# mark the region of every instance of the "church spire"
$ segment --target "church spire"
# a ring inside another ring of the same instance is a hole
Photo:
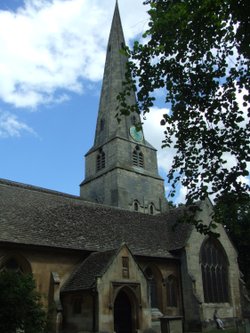
[[[116,117],[118,101],[117,100],[117,95],[123,90],[122,82],[125,80],[126,64],[128,60],[126,56],[122,53],[122,49],[125,45],[125,41],[121,21],[118,4],[116,0],[114,13],[109,37],[107,49],[102,88],[100,100],[98,118],[97,122],[94,146],[97,147],[104,144],[104,143],[117,136],[129,139],[129,129],[131,125],[131,119],[128,117],[123,117],[120,124],[118,124]],[[132,91],[128,104],[135,104],[135,95]],[[137,114],[133,116],[139,121],[139,117]]]
[[[80,184],[81,197],[86,200],[96,202],[121,208],[145,213],[154,214],[162,212],[166,210],[166,203],[164,192],[163,180],[158,173],[156,151],[145,139],[142,131],[137,132],[134,124],[139,122],[139,116],[137,113],[122,118],[119,124],[116,118],[117,108],[118,104],[117,95],[122,91],[125,78],[127,58],[121,50],[125,46],[125,42],[117,0],[115,8],[108,42],[107,51],[99,109],[94,144],[85,156],[85,180]],[[136,102],[134,90],[128,97],[127,103],[132,105]]]

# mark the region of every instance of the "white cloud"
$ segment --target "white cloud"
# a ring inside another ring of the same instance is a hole
[[[171,148],[161,148],[162,142],[165,138],[164,131],[164,126],[161,126],[160,123],[163,118],[163,115],[169,113],[169,109],[165,108],[152,107],[150,111],[146,116],[146,120],[144,120],[144,129],[145,137],[157,150],[158,162],[158,166],[165,172],[163,173],[168,173],[172,164],[172,161],[175,153],[175,149]]]
[[[146,116],[146,120],[144,120],[144,133],[146,140],[156,148],[157,152],[158,166],[164,179],[167,184],[165,188],[165,192],[168,200],[172,200],[175,204],[184,203],[185,201],[185,197],[188,191],[180,184],[176,194],[174,198],[168,197],[168,195],[171,191],[171,186],[167,182],[167,175],[172,165],[173,158],[177,149],[171,148],[161,148],[162,142],[165,138],[164,131],[164,126],[161,126],[160,123],[163,118],[163,114],[169,114],[170,109],[164,108],[153,107],[150,111]]]
[[[31,128],[26,124],[21,121],[14,115],[7,112],[0,111],[0,137],[4,138],[11,137],[20,137],[22,132],[27,132],[33,135],[37,135],[36,134],[32,128]]]
[[[176,196],[174,201],[176,205],[177,204],[184,203],[186,202],[186,198],[187,192],[188,192],[186,187],[182,186],[180,186],[180,188]]]
[[[0,11],[0,43],[1,47],[0,60],[0,99],[17,107],[35,107],[40,104],[51,102],[56,91],[60,90],[81,93],[85,90],[82,79],[93,81],[99,81],[102,77],[106,51],[106,47],[115,1],[107,0],[25,0],[25,7],[20,7],[16,12],[6,11]],[[132,38],[142,30],[147,20],[145,9],[140,0],[120,1],[120,12],[124,14],[124,31],[127,38]]]

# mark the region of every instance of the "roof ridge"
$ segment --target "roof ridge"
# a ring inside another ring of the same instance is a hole
[[[75,195],[58,191],[41,187],[34,185],[27,184],[10,180],[6,179],[0,178],[0,185],[2,184],[7,186],[11,186],[25,189],[29,190],[34,191],[45,193],[57,195],[59,196],[72,198],[82,200],[80,201],[85,201],[79,196]]]
[[[136,213],[133,211],[131,211],[124,208],[109,205],[96,202],[89,201],[85,199],[84,199],[80,196],[74,195],[67,193],[62,192],[37,186],[35,185],[27,184],[10,180],[2,178],[0,178],[0,186],[2,185],[7,186],[25,189],[27,190],[34,191],[42,193],[54,195],[60,197],[71,199],[79,200],[79,202],[83,203],[89,206],[97,206],[105,209],[109,209],[117,211],[125,211],[131,213]],[[137,215],[148,215],[141,212],[136,212]],[[157,215],[149,215],[153,217]]]

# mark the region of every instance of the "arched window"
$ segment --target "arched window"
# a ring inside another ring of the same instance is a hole
[[[135,201],[134,204],[134,211],[138,212],[139,210],[139,205],[137,201]]]
[[[220,241],[210,238],[202,245],[200,256],[204,295],[204,301],[207,303],[216,303],[227,302],[229,301],[228,284],[228,260],[223,248],[219,242]]]
[[[149,212],[152,216],[154,213],[154,205],[152,204],[150,204],[149,208]]]
[[[131,124],[134,125],[136,124],[136,118],[137,117],[133,116],[131,118]]]
[[[139,146],[137,145],[134,150],[133,152],[132,159],[133,165],[139,167],[143,168],[144,166],[144,160],[143,153],[141,151]]]
[[[104,168],[105,168],[105,154],[102,149],[99,149],[98,156],[97,154],[96,166],[96,170],[99,171]]]
[[[157,285],[155,277],[151,268],[149,267],[147,267],[145,271],[145,275],[146,275],[148,281],[148,285],[150,298],[151,307],[154,308],[158,308],[158,304],[157,289]]]
[[[9,259],[5,262],[4,269],[11,272],[19,273],[23,273],[23,270],[21,266],[15,258],[11,258]]]
[[[167,301],[167,306],[172,307],[177,307],[178,303],[178,284],[177,279],[175,276],[171,275],[166,279],[166,283]]]
[[[13,255],[3,258],[3,260],[0,264],[0,271],[3,270],[12,272],[20,274],[29,274],[32,272],[30,264],[23,256],[19,255]]]

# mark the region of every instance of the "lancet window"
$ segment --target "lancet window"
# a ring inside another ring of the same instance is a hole
[[[134,211],[138,212],[139,210],[139,205],[138,201],[134,201]]]
[[[122,257],[122,274],[123,278],[129,278],[129,258],[127,257]]]
[[[147,267],[145,271],[145,274],[147,278],[148,282],[148,286],[150,298],[150,303],[152,308],[158,308],[157,285],[156,279],[152,270],[150,267]]]
[[[99,171],[100,171],[100,170],[105,168],[105,154],[103,150],[101,149],[100,149],[97,156],[96,163],[96,170]]]
[[[177,279],[174,275],[170,275],[166,280],[166,284],[167,300],[167,306],[172,307],[177,307],[178,303],[178,283]]]

